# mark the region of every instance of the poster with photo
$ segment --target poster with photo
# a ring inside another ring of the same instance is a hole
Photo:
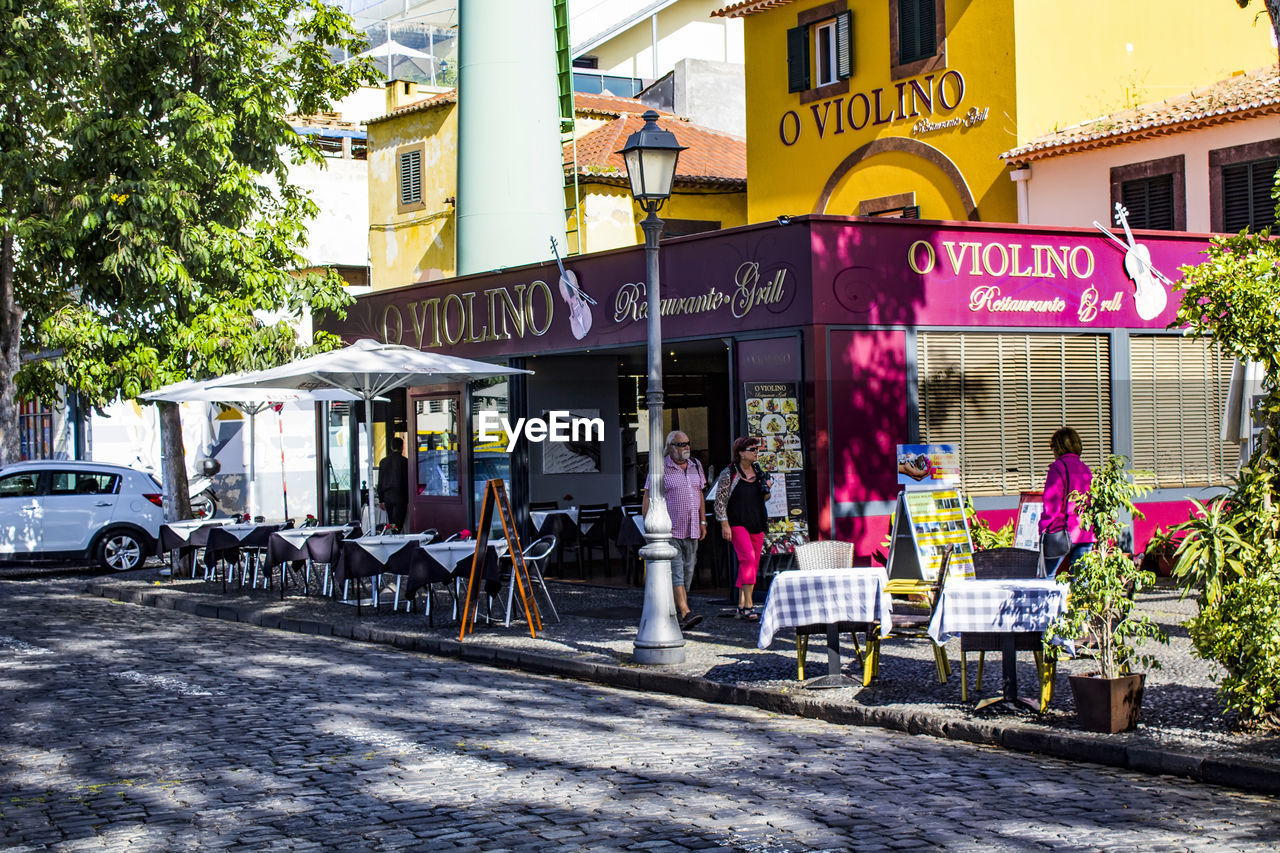
[[[764,471],[771,475],[771,495],[766,507],[769,521],[765,536],[764,550],[768,554],[792,553],[796,545],[809,541],[805,480],[805,458],[798,384],[793,382],[761,383],[744,383],[744,392],[747,433],[759,441],[760,450],[758,462]]]
[[[1021,491],[1016,524],[1014,547],[1035,550],[1039,550],[1039,524],[1043,509],[1043,491]]]
[[[950,577],[974,577],[971,540],[960,494],[956,489],[908,490],[902,497],[924,580],[933,582],[937,577],[943,553],[947,545],[954,545],[950,565]]]
[[[896,458],[899,486],[928,488],[949,487],[958,487],[960,483],[960,468],[958,446],[947,444],[898,444]]]
[[[570,441],[545,441],[540,444],[542,451],[542,474],[596,473],[601,470],[602,441]],[[568,412],[570,420],[584,419],[591,420],[600,419],[600,409],[575,409]],[[548,420],[551,412],[544,410],[541,415],[544,420]]]

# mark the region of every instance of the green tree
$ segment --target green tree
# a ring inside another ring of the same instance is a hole
[[[345,13],[319,0],[0,0],[0,367],[0,464],[16,457],[15,387],[26,395],[50,400],[63,382],[93,405],[130,397],[172,381],[269,366],[305,354],[288,322],[257,319],[270,312],[341,311],[350,300],[336,274],[300,275],[306,224],[318,211],[304,190],[289,180],[289,165],[323,161],[318,152],[290,128],[286,115],[318,113],[371,77],[366,64],[337,64],[331,57],[363,48]],[[160,404],[166,491],[185,505],[186,487],[177,407]],[[18,368],[18,348],[55,355]],[[332,336],[319,335],[311,351],[335,346]]]
[[[1280,479],[1280,243],[1266,231],[1213,238],[1204,263],[1183,269],[1182,298],[1175,325],[1184,325],[1193,334],[1210,339],[1219,347],[1242,361],[1251,360],[1266,366],[1261,401],[1256,405],[1263,419],[1261,442],[1238,476],[1236,485],[1222,498],[1196,506],[1196,514],[1177,531],[1184,535],[1174,573],[1187,591],[1197,594],[1200,612],[1186,625],[1199,655],[1222,665],[1225,673],[1218,687],[1227,710],[1238,713],[1246,724],[1267,721],[1280,705],[1280,509],[1275,496]],[[1280,174],[1271,195],[1280,203]]]

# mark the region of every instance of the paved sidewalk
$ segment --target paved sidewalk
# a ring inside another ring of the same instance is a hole
[[[880,675],[867,687],[806,691],[796,680],[794,639],[782,632],[767,650],[756,649],[758,625],[739,620],[723,600],[691,595],[691,603],[705,620],[686,634],[686,662],[670,667],[646,667],[632,663],[631,654],[643,598],[642,591],[551,581],[549,585],[562,621],[556,623],[544,606],[544,629],[535,640],[522,620],[507,627],[480,621],[476,633],[459,644],[457,623],[447,624],[448,601],[436,593],[437,626],[431,629],[424,614],[390,613],[387,598],[380,613],[366,606],[358,618],[354,607],[313,596],[292,595],[281,602],[277,591],[245,590],[222,592],[220,584],[162,578],[152,569],[89,579],[86,592],[116,600],[289,631],[346,637],[475,662],[726,704],[749,705],[782,714],[818,718],[834,723],[875,726],[1210,782],[1258,792],[1280,793],[1280,735],[1239,733],[1221,711],[1212,680],[1218,668],[1194,657],[1183,623],[1195,606],[1167,586],[1140,597],[1140,607],[1170,629],[1172,644],[1155,648],[1164,668],[1148,673],[1141,722],[1134,732],[1101,736],[1078,729],[1067,674],[1089,671],[1091,660],[1060,662],[1054,699],[1045,715],[974,711],[976,654],[969,656],[970,704],[960,703],[958,642],[947,644],[954,674],[947,684],[938,684],[931,646],[926,639],[891,639],[883,643]],[[826,671],[826,649],[817,636],[810,641],[808,676]],[[999,691],[999,655],[989,655],[980,697]],[[1029,689],[1036,677],[1030,655],[1019,661],[1019,683]],[[861,666],[846,652],[845,673],[858,675]],[[83,580],[57,582],[85,585]]]

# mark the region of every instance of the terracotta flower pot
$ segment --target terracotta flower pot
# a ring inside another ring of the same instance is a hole
[[[1144,686],[1145,674],[1133,674],[1110,679],[1102,679],[1097,672],[1083,675],[1073,675],[1069,677],[1078,719],[1082,728],[1088,731],[1115,733],[1133,728],[1138,723]]]

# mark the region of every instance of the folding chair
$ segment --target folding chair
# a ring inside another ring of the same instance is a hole
[[[540,588],[557,622],[560,620],[552,599],[546,586],[543,576],[543,566],[555,547],[556,541],[555,536],[544,536],[532,543],[523,553],[524,561],[527,568],[530,587],[526,594],[533,595],[533,587]],[[509,555],[504,555],[500,563],[503,581],[507,587],[504,616],[504,627],[510,627],[515,587],[515,580],[513,576],[513,564]],[[493,603],[490,597],[490,608]]]

